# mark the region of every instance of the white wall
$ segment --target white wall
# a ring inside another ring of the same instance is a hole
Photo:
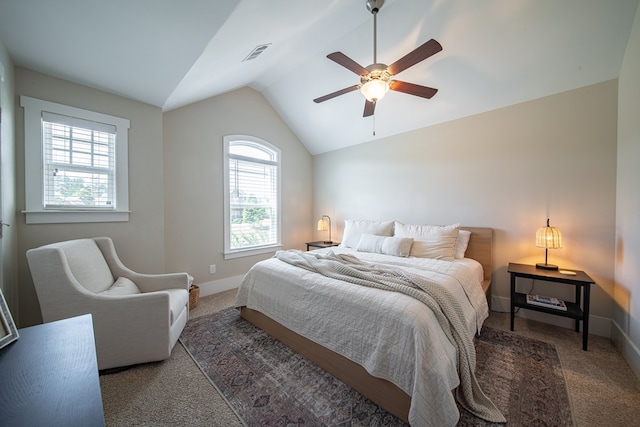
[[[615,283],[614,292],[614,339],[639,377],[640,375],[640,302],[640,240],[640,194],[638,190],[640,181],[640,169],[637,164],[640,158],[640,8],[637,9],[635,21],[626,51],[619,81],[618,128],[618,146],[616,228]]]
[[[170,269],[186,270],[195,278],[194,283],[201,285],[201,295],[238,285],[239,278],[256,262],[274,255],[270,254],[227,260],[223,259],[223,136],[230,134],[247,134],[266,140],[280,149],[282,156],[282,243],[284,248],[305,249],[304,242],[310,239],[314,223],[311,216],[312,162],[310,154],[261,94],[253,89],[244,88],[164,113],[166,267]],[[216,274],[209,275],[209,264],[216,264]]]
[[[509,278],[506,269],[509,262],[536,263],[544,260],[544,250],[535,247],[534,238],[536,229],[544,225],[547,218],[563,232],[564,249],[550,251],[550,262],[565,267],[585,270],[597,283],[592,292],[592,332],[609,336],[613,294],[616,173],[617,79],[606,82],[388,138],[320,155],[314,157],[314,214],[326,213],[332,216],[339,238],[344,219],[395,219],[409,223],[449,224],[458,222],[468,226],[494,227],[493,309],[508,310]],[[536,282],[536,292],[572,299],[573,288]],[[570,320],[521,310],[522,314],[567,326],[573,325]]]
[[[16,67],[15,105],[17,150],[16,154],[17,186],[17,208],[22,211],[25,207],[24,194],[24,136],[23,111],[19,104],[19,96],[24,95],[124,118],[130,119],[129,142],[129,173],[130,221],[122,223],[45,224],[26,224],[24,214],[19,214],[16,221],[19,238],[18,257],[20,292],[20,328],[41,322],[39,306],[26,261],[25,253],[27,249],[57,241],[83,237],[106,236],[113,238],[116,249],[123,262],[132,269],[147,273],[164,273],[164,207],[162,129],[162,112],[159,108],[28,70]]]

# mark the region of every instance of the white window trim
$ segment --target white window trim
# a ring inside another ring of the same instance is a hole
[[[26,223],[30,224],[53,223],[116,222],[129,221],[128,172],[128,130],[130,126],[129,120],[104,114],[33,98],[21,96],[20,103],[24,110],[25,166],[25,196],[26,208],[23,212],[26,216]],[[116,127],[116,209],[112,211],[100,211],[77,209],[68,209],[60,210],[44,209],[43,180],[42,115],[43,111],[109,124]]]
[[[273,253],[282,247],[281,240],[281,220],[282,216],[281,205],[281,153],[280,149],[266,141],[259,138],[247,135],[227,135],[223,137],[223,145],[224,153],[223,157],[224,167],[224,193],[223,197],[224,201],[224,259],[232,259],[268,253]],[[230,200],[229,196],[230,192],[229,171],[229,143],[236,141],[245,141],[254,142],[267,147],[278,153],[277,171],[278,177],[278,197],[277,201],[278,209],[278,218],[277,222],[278,226],[277,238],[277,242],[273,244],[243,249],[231,249],[230,207]]]

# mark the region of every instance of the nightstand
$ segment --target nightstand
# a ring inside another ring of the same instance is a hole
[[[577,270],[570,270],[576,273],[575,275],[569,275],[561,273],[557,270],[549,270],[539,269],[532,265],[509,263],[508,270],[511,276],[510,291],[511,331],[514,331],[514,322],[515,308],[518,307],[564,317],[575,319],[575,331],[579,332],[580,324],[581,320],[583,324],[583,350],[587,350],[588,331],[589,321],[590,285],[596,282],[583,271]],[[516,280],[518,277],[560,283],[575,286],[575,302],[564,301],[567,309],[566,311],[529,304],[527,302],[526,294],[516,292]]]
[[[339,246],[340,242],[335,242],[327,243],[323,241],[316,241],[312,242],[306,242],[307,250],[308,251],[309,251],[311,247],[316,248],[326,248],[330,247]]]

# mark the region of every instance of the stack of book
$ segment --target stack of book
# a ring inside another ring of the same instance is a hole
[[[533,305],[559,310],[566,311],[567,308],[563,300],[560,300],[556,298],[538,295],[531,295],[527,294],[527,303]]]

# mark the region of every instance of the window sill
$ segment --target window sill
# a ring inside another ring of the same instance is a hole
[[[129,219],[129,211],[85,211],[72,211],[66,210],[64,211],[22,211],[26,216],[26,224],[33,224],[60,223],[85,223],[108,222],[127,222]]]
[[[263,247],[230,251],[224,253],[224,260],[251,256],[256,255],[268,253],[272,253],[282,248],[282,244],[277,244],[275,245],[265,246]]]

